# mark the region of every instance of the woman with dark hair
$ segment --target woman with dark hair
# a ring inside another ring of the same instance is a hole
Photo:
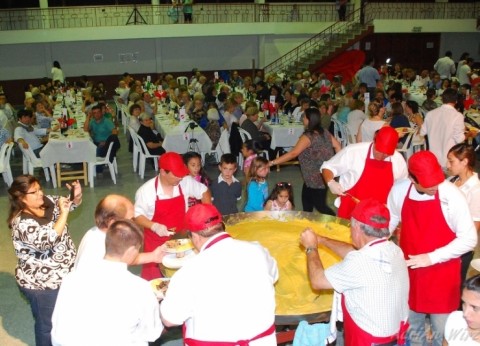
[[[65,77],[60,65],[61,64],[57,61],[53,61],[53,66],[51,70],[52,78],[52,84],[55,85],[60,84],[64,84],[65,80]]]
[[[44,195],[38,180],[33,175],[21,175],[16,177],[8,191],[10,203],[10,209],[7,222],[11,231],[15,253],[18,259],[15,274],[16,279],[20,290],[29,301],[35,322],[35,335],[36,345],[51,345],[51,319],[58,292],[63,279],[73,268],[76,255],[76,250],[68,230],[67,219],[70,211],[80,204],[82,200],[82,189],[78,181],[66,186],[71,190],[71,198],[56,196]]]
[[[419,119],[420,120],[424,120],[422,115],[419,111],[419,106],[417,102],[415,101],[409,100],[405,102],[405,107],[404,111],[410,122],[417,123]]]
[[[326,199],[328,190],[320,172],[320,168],[324,161],[328,160],[337,152],[341,149],[340,143],[327,131],[321,127],[321,116],[319,110],[315,108],[308,108],[305,112],[303,119],[303,123],[305,127],[305,131],[292,150],[270,162],[270,166],[280,164],[291,160],[298,157],[304,182],[302,190],[302,199],[303,211],[311,212],[314,208],[322,214],[336,215],[333,210],[327,206]]]
[[[391,106],[392,111],[391,115],[392,117],[390,122],[390,126],[394,128],[410,128],[410,123],[407,116],[406,117],[403,113],[404,110],[402,104],[399,102],[394,102]],[[402,147],[407,137],[404,131],[400,132],[399,133],[400,138],[401,137],[399,141],[398,147]]]
[[[467,346],[480,345],[480,312],[478,308],[480,305],[480,275],[476,275],[466,280],[463,286],[462,297],[462,311],[453,311],[448,317],[445,326],[443,345],[454,346]]]
[[[476,172],[474,171],[476,158],[475,152],[473,147],[465,143],[458,143],[451,148],[448,153],[446,166],[449,174],[450,175],[449,180],[457,186],[465,195],[469,206],[471,216],[472,216],[477,232],[477,234],[480,230],[480,181]],[[461,275],[462,281],[465,280],[469,264],[473,257],[473,250],[462,255],[462,271]]]

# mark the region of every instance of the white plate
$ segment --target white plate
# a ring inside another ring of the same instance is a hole
[[[165,282],[170,281],[170,278],[158,278],[149,281],[152,289],[154,292],[158,300],[165,298],[165,295],[163,291],[157,289],[156,285],[157,286],[159,282]]]
[[[192,258],[195,257],[195,253],[193,250],[189,250],[185,252],[185,256],[180,258],[175,255],[177,254],[169,254],[165,255],[162,261],[162,264],[166,267],[172,269],[177,269],[181,268],[184,264]]]
[[[183,238],[185,239],[172,239],[167,241],[166,244],[167,246],[165,251],[168,253],[172,253],[174,254],[187,251],[193,249],[193,245],[190,239],[189,239]],[[168,246],[170,245],[171,247]]]

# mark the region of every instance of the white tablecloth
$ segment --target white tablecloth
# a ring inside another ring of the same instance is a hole
[[[271,149],[275,149],[277,147],[293,147],[297,142],[299,138],[304,132],[304,128],[303,124],[295,123],[290,123],[286,122],[282,125],[273,125],[267,122],[263,124],[263,128],[270,134],[272,138],[271,143]]]
[[[414,87],[410,87],[408,90],[408,100],[414,101],[418,103],[419,106],[422,106],[423,102],[427,99],[425,94],[426,90]],[[434,100],[439,106],[443,104],[442,103],[441,96],[437,96]]]
[[[185,130],[189,123],[190,122],[181,122],[177,124],[169,115],[155,115],[155,128],[161,135],[164,138],[162,147],[167,151],[173,151],[182,154],[190,151],[194,151],[207,153],[211,151],[212,143],[205,131],[201,127],[196,127],[193,131],[189,128],[186,132]],[[198,141],[197,143],[192,143],[193,149],[190,144],[190,139],[194,139]]]
[[[88,179],[90,183],[90,186],[92,186],[94,164],[96,161],[96,147],[91,140],[89,135],[80,129],[77,130],[71,130],[66,133],[72,133],[66,137],[62,136],[59,132],[52,132],[47,143],[39,154],[46,167],[59,163],[78,163],[85,162],[90,163],[89,166]]]

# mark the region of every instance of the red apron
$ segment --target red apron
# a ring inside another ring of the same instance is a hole
[[[186,338],[186,332],[187,328],[185,322],[183,325],[183,332],[184,344],[188,346],[237,346],[235,345],[244,346],[248,346],[250,342],[264,337],[275,333],[275,325],[273,324],[266,330],[257,335],[252,338],[244,340],[240,340],[233,342],[211,341],[203,341],[190,338]],[[209,248],[218,242],[224,239],[232,237],[226,233],[215,239],[206,246],[203,251],[207,250]]]
[[[367,198],[373,198],[384,204],[386,203],[389,192],[394,182],[393,170],[391,161],[380,161],[370,157],[371,155],[373,143],[372,143],[369,148],[365,162],[365,166],[361,176],[354,186],[345,192],[361,200]],[[340,206],[338,210],[338,217],[350,219],[352,212],[356,205],[356,202],[349,196],[340,196]]]
[[[157,223],[164,224],[169,229],[175,228],[176,233],[182,231],[185,212],[185,200],[180,185],[179,186],[179,196],[168,199],[160,200],[157,193],[158,181],[158,176],[155,181],[155,193],[156,197],[154,214],[151,221]],[[161,237],[148,228],[144,228],[144,251],[149,252],[154,251],[159,246],[165,243],[170,237],[167,236]],[[141,277],[148,281],[156,278],[162,277],[159,267],[157,263],[147,263],[142,265]]]
[[[409,188],[402,208],[401,215],[402,224],[400,236],[400,246],[404,253],[405,258],[408,259],[408,255],[414,255],[428,253],[449,243],[455,239],[455,235],[448,225],[442,211],[438,191],[433,200],[425,201],[416,201],[408,198],[413,184]],[[449,313],[457,309],[460,298],[460,270],[461,262],[458,257],[445,262],[422,268],[408,269],[410,282],[409,303],[410,309],[419,313]]]
[[[373,344],[384,344],[388,343],[393,342],[393,344],[403,345],[403,340],[402,343],[397,341],[398,336],[402,341],[404,338],[404,334],[408,328],[408,324],[403,321],[399,327],[400,330],[398,335],[396,334],[391,336],[385,337],[376,337],[365,331],[358,326],[352,318],[347,309],[345,302],[345,298],[342,293],[341,304],[343,313],[344,333],[344,340],[345,346],[370,346]],[[373,246],[381,243],[387,241],[386,239],[379,239],[368,246]]]

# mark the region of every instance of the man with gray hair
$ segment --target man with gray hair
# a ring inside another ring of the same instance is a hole
[[[388,240],[389,234],[389,212],[385,205],[373,199],[364,199],[358,203],[352,213],[351,220],[351,237],[354,245],[331,239],[315,234],[312,229],[307,229],[302,232],[300,240],[306,251],[309,278],[313,289],[333,289],[342,295],[342,304],[345,346],[390,345],[403,345],[404,337],[407,327],[409,282],[406,264],[402,250],[392,242]],[[321,252],[327,248],[331,250],[344,260],[324,270],[319,251],[319,244]]]

